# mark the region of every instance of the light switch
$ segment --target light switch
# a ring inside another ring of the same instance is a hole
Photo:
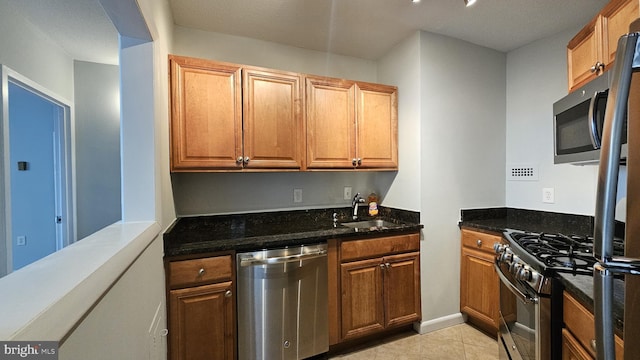
[[[19,246],[25,246],[26,244],[26,236],[17,236],[16,245]]]

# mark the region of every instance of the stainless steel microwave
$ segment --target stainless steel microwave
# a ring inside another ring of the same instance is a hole
[[[609,74],[605,73],[564,97],[553,104],[554,122],[554,164],[564,163],[581,164],[598,164],[600,155],[600,149],[609,85]],[[623,132],[623,144],[621,154],[621,159],[626,159],[627,153],[627,135],[625,126]]]

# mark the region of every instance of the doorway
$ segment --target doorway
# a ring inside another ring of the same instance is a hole
[[[3,181],[2,224],[4,241],[0,243],[4,249],[0,257],[0,276],[10,273],[61,249],[73,241],[73,208],[71,200],[71,168],[70,103],[7,68],[2,66],[2,128],[3,136],[2,157]]]

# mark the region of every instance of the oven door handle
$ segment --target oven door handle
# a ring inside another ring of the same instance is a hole
[[[537,304],[539,300],[537,297],[532,297],[526,294],[519,289],[513,284],[509,281],[503,273],[496,261],[494,267],[499,276],[499,277],[503,284],[505,284],[513,294],[517,296],[520,300],[526,304]]]

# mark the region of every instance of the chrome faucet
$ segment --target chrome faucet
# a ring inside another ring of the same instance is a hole
[[[360,193],[356,193],[352,200],[352,210],[353,210],[352,214],[352,218],[353,220],[357,220],[358,218],[358,207],[359,203],[365,203],[365,201],[360,195]]]

